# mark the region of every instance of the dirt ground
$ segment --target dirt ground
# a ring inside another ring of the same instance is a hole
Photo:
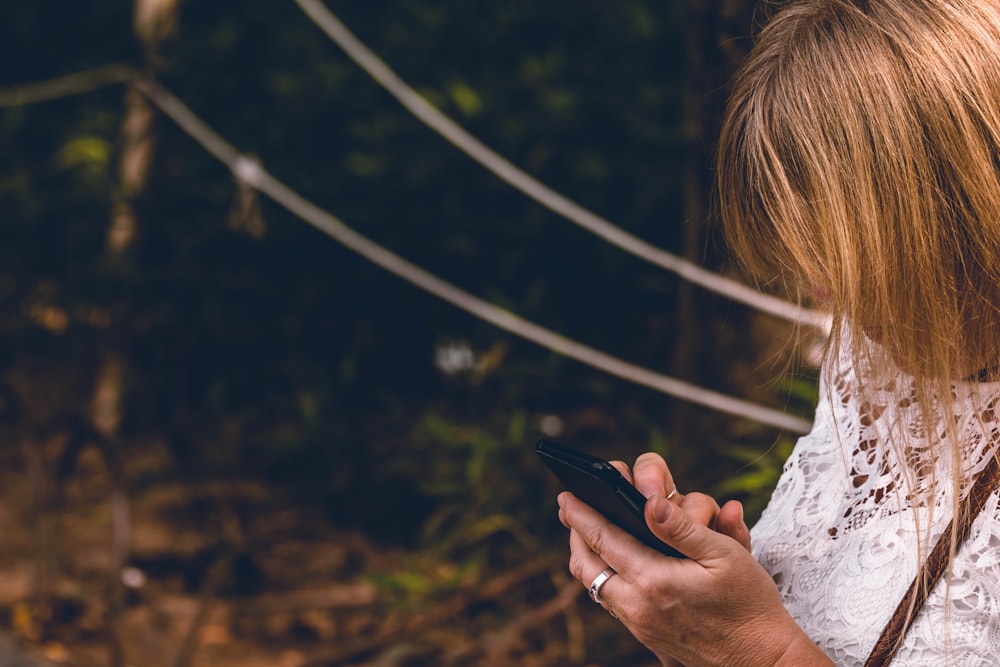
[[[45,442],[17,442],[0,450],[0,622],[26,651],[62,666],[101,667],[118,664],[136,667],[322,667],[330,665],[635,665],[654,664],[623,628],[587,600],[579,584],[570,580],[560,553],[527,555],[511,567],[456,573],[455,566],[429,556],[375,545],[358,533],[341,530],[304,508],[274,496],[263,483],[243,480],[182,481],[161,475],[168,453],[155,442],[131,448],[124,473],[130,489],[130,547],[125,569],[115,576],[109,477],[97,450],[85,450],[57,498],[50,467],[63,443],[57,437]],[[448,584],[400,591],[400,570]]]

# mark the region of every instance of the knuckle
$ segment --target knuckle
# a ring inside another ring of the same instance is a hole
[[[599,526],[595,526],[587,529],[585,536],[585,540],[591,548],[596,554],[601,555],[604,551],[606,539],[606,533],[603,527]]]
[[[685,495],[685,499],[691,502],[719,509],[719,506],[717,502],[713,497],[701,492],[692,492]]]
[[[669,587],[669,582],[664,580],[661,576],[657,576],[657,570],[644,569],[635,576],[634,582],[637,589],[643,591],[647,595],[650,600],[654,599],[665,593]]]
[[[643,604],[631,604],[628,609],[624,610],[632,624],[638,629],[645,630],[656,627],[658,620],[662,622],[657,613],[649,605]]]
[[[577,553],[571,553],[569,561],[569,570],[572,576],[581,582],[584,581],[583,574],[584,565],[583,560]]]
[[[676,540],[686,542],[696,537],[696,523],[688,516],[683,516],[673,527],[673,534]]]
[[[649,594],[659,587],[659,583],[655,579],[651,577],[647,571],[643,570],[634,575],[633,582],[636,589]]]

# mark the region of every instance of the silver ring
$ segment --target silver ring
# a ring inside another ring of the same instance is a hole
[[[617,573],[614,569],[608,567],[595,577],[588,590],[589,597],[596,603],[600,604],[602,601],[600,597],[600,592],[602,588],[609,579]]]
[[[669,494],[666,495],[666,499],[669,500],[677,494],[677,491],[676,484],[672,490],[671,490]]]

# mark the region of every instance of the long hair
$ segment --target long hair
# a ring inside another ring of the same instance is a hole
[[[1000,0],[802,0],[782,4],[760,33],[732,87],[720,141],[717,166],[720,214],[729,247],[755,277],[807,302],[817,292],[835,320],[829,354],[850,353],[859,379],[902,370],[915,378],[913,390],[929,425],[943,417],[953,455],[954,503],[970,480],[960,478],[959,435],[953,420],[953,381],[1000,363]],[[873,346],[843,345],[847,341],[872,340]],[[917,443],[895,442],[897,450]]]

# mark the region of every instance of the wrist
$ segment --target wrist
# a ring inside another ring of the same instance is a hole
[[[799,629],[799,634],[793,638],[773,664],[777,667],[816,667],[833,665],[832,660],[807,636]]]
[[[745,667],[825,667],[835,665],[830,659],[795,622],[787,612],[780,618],[772,618],[766,622],[763,616],[756,622],[743,627],[749,632],[743,635],[744,643],[736,655],[731,654],[729,660],[723,664]]]

